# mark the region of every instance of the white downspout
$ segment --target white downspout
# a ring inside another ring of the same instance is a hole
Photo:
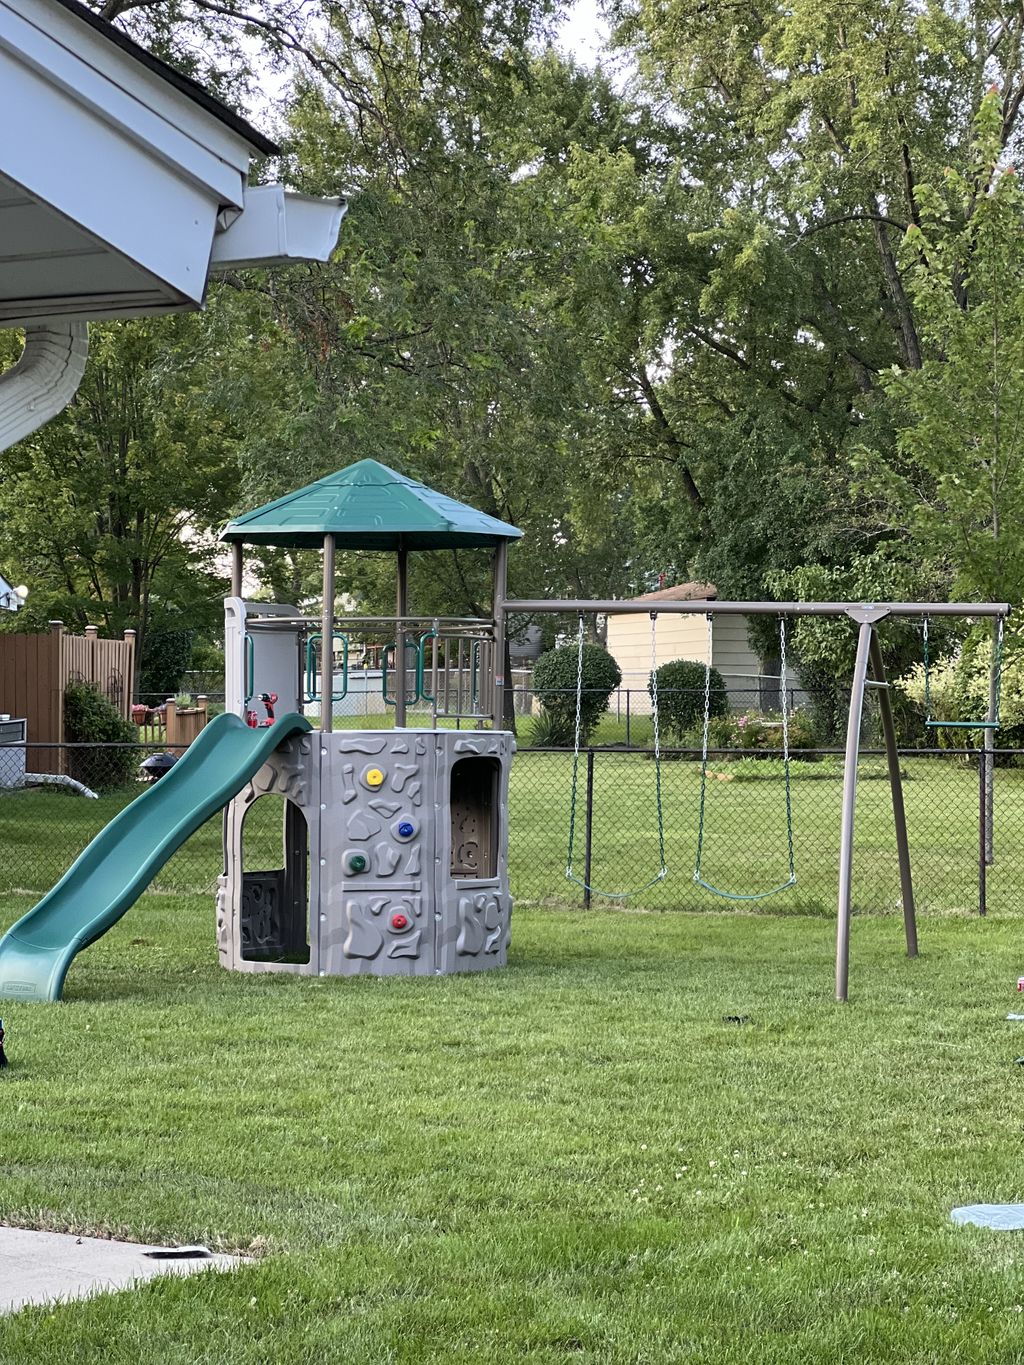
[[[51,322],[47,325],[26,327],[23,353],[15,366],[0,374],[0,451],[7,449],[42,426],[64,409],[75,395],[84,374],[88,350],[88,330],[85,321]]]

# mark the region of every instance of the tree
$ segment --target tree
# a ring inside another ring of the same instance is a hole
[[[885,482],[885,491],[903,523],[911,528],[918,554],[948,566],[955,595],[964,599],[1024,601],[1024,278],[1024,199],[1013,167],[1002,167],[1002,115],[998,91],[988,93],[978,114],[973,157],[968,169],[948,168],[941,183],[919,186],[920,223],[908,229],[904,253],[908,289],[926,357],[918,369],[894,368],[885,379],[888,392],[898,401],[905,418],[898,437],[899,461],[881,463],[867,455],[864,473]]]
[[[237,447],[254,407],[245,405],[237,378],[228,397],[220,369],[244,354],[247,394],[273,392],[272,377],[261,372],[260,351],[249,341],[251,317],[227,295],[203,316],[188,315],[92,327],[90,362],[77,397],[62,415],[4,455],[4,478],[0,484],[0,547],[4,558],[33,589],[20,623],[39,626],[54,617],[77,629],[92,621],[114,635],[131,626],[138,631],[140,658],[148,629],[209,628],[219,620],[223,581],[216,536],[236,498],[238,485]]]

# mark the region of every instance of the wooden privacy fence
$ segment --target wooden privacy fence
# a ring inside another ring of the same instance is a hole
[[[114,703],[124,718],[129,720],[134,671],[135,631],[127,630],[123,639],[99,639],[97,626],[87,626],[84,637],[66,634],[61,622],[52,622],[49,634],[0,633],[0,713],[26,719],[28,745],[61,744],[64,740],[64,693],[70,682],[90,682]],[[26,752],[28,771],[63,772],[66,764],[61,750],[30,749]]]

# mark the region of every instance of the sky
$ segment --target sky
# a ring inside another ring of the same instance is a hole
[[[597,0],[577,0],[569,9],[559,31],[558,45],[563,51],[573,56],[583,65],[592,66],[596,64],[607,45],[608,26],[600,15]]]

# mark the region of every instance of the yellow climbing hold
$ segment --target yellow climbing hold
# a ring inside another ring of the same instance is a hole
[[[366,773],[366,781],[368,786],[376,788],[381,786],[386,778],[383,771],[378,768],[370,768]]]

